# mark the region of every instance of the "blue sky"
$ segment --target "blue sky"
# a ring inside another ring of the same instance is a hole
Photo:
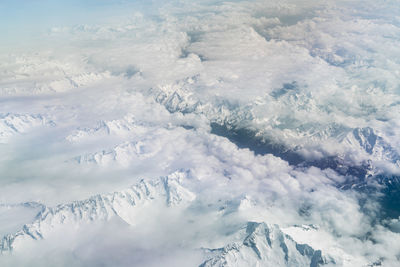
[[[105,22],[115,17],[119,17],[134,12],[134,5],[142,1],[129,0],[131,1],[121,0],[112,1],[108,0],[64,0],[60,1],[48,0],[4,0],[0,2],[0,29],[2,42],[17,40],[29,40],[52,27],[57,26],[66,26],[80,24],[89,24]]]

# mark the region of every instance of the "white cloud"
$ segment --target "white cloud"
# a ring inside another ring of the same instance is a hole
[[[335,260],[338,265],[353,266],[381,261],[389,265],[398,261],[397,242],[398,234],[379,224],[377,196],[371,193],[366,204],[362,203],[368,196],[353,190],[342,190],[337,187],[350,179],[329,169],[323,170],[316,167],[295,167],[272,155],[256,155],[247,148],[240,149],[228,139],[211,134],[210,122],[225,124],[235,136],[252,142],[264,140],[293,149],[307,159],[323,159],[328,156],[340,155],[341,163],[351,165],[371,160],[376,172],[398,173],[399,137],[399,22],[395,0],[381,4],[357,1],[258,1],[154,2],[149,6],[138,5],[129,17],[124,16],[102,23],[89,23],[77,26],[49,25],[50,31],[41,41],[23,46],[3,49],[0,56],[0,114],[11,114],[0,118],[0,135],[8,137],[0,152],[0,203],[11,204],[35,201],[51,206],[86,199],[93,195],[122,190],[142,178],[153,179],[179,171],[187,173],[181,183],[197,197],[183,210],[162,207],[144,211],[139,226],[126,227],[117,222],[98,222],[91,226],[74,229],[67,225],[52,237],[32,244],[20,254],[1,257],[0,263],[26,265],[38,254],[43,260],[36,265],[93,265],[110,262],[103,255],[110,253],[112,260],[123,266],[129,261],[151,266],[162,260],[173,266],[184,264],[186,258],[197,265],[201,263],[200,247],[219,248],[239,240],[231,235],[248,221],[266,222],[284,227],[298,243],[307,243]],[[0,221],[7,230],[31,221],[16,210],[12,218],[0,212]],[[297,225],[315,225],[308,236]],[[248,129],[249,136],[234,131]],[[63,244],[55,246],[57,238],[62,238]]]

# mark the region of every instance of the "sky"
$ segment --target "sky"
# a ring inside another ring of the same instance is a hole
[[[0,265],[96,266],[114,261],[118,266],[128,266],[131,261],[155,267],[161,261],[172,266],[197,266],[213,257],[206,251],[243,243],[243,230],[250,221],[275,225],[297,242],[321,250],[328,266],[365,266],[369,264],[397,265],[399,260],[399,210],[395,204],[399,202],[400,148],[400,15],[398,1],[264,1],[75,1],[1,1],[0,7],[0,93],[0,234],[11,238],[13,251],[0,254]],[[132,202],[127,194],[139,190],[142,180],[154,186],[154,194]],[[257,254],[245,255],[257,261]]]
[[[38,0],[30,1],[21,0],[15,1],[9,1],[5,0],[0,3],[0,10],[1,14],[0,23],[0,27],[2,34],[2,42],[7,42],[15,45],[22,42],[35,42],[41,39],[52,27],[63,26],[70,26],[94,23],[103,23],[117,19],[126,18],[135,10],[137,5],[142,5],[140,1],[122,1],[94,0],[76,1],[78,0],[66,1]]]

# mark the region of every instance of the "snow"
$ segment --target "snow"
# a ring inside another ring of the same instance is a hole
[[[327,266],[398,265],[400,246],[398,197],[400,168],[399,21],[399,4],[395,1],[267,1],[263,0],[235,1],[157,1],[60,1],[51,4],[46,1],[23,1],[0,4],[0,8],[11,9],[0,20],[0,28],[8,24],[0,46],[0,202],[1,266],[96,266],[107,265],[174,266],[316,266],[324,261]]]
[[[185,177],[185,173],[174,173],[169,176],[163,177],[158,180],[147,182],[143,180],[138,184],[131,187],[123,191],[102,195],[97,195],[82,201],[76,201],[72,203],[59,205],[55,207],[47,207],[43,206],[40,212],[36,215],[31,223],[23,225],[22,229],[13,233],[7,233],[2,239],[0,244],[1,252],[10,251],[18,248],[19,244],[24,243],[29,239],[37,240],[45,238],[54,230],[65,225],[73,225],[86,223],[101,220],[107,221],[116,216],[120,218],[130,225],[134,225],[138,215],[135,211],[138,207],[143,208],[156,201],[164,201],[165,206],[173,206],[181,203],[190,202],[195,199],[195,195],[180,185],[180,180]]]
[[[14,114],[8,113],[6,114],[0,114],[0,143],[7,143],[10,138],[15,135],[22,134],[36,127],[41,126],[51,126],[55,124],[51,120],[47,119],[41,115],[19,114]]]
[[[308,245],[295,243],[292,238],[281,231],[277,225],[269,225],[265,223],[248,222],[246,229],[246,236],[242,242],[230,244],[222,248],[210,250],[211,257],[199,266],[205,267],[212,266],[308,266],[312,267],[321,266],[328,262],[322,257],[320,249],[316,251]]]

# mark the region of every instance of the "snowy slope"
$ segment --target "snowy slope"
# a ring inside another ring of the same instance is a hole
[[[2,239],[0,246],[2,252],[11,251],[26,242],[32,240],[39,240],[44,238],[52,232],[66,225],[78,225],[92,222],[93,221],[107,221],[114,217],[118,217],[130,225],[135,225],[135,209],[151,205],[152,202],[159,202],[164,203],[165,207],[169,207],[191,202],[195,199],[195,195],[180,185],[185,173],[175,173],[168,176],[152,181],[146,181],[142,180],[139,184],[133,186],[125,190],[108,194],[94,196],[86,200],[73,202],[68,204],[62,204],[55,207],[43,207],[41,211],[37,214],[35,219],[32,223],[25,224],[21,230],[13,234],[5,235]]]
[[[227,245],[222,248],[209,250],[211,257],[199,266],[204,267],[214,267],[255,266],[306,266],[315,267],[320,266],[326,263],[325,259],[323,258],[320,250],[315,250],[307,244],[298,244],[289,236],[283,233],[277,225],[271,225],[264,223],[248,222],[245,231],[245,239],[241,242],[237,242]]]
[[[356,128],[347,135],[342,142],[347,146],[355,150],[360,150],[368,154],[371,161],[390,162],[400,167],[400,156],[399,152],[386,141],[383,137],[378,134],[370,127],[364,128]]]
[[[22,134],[36,127],[43,126],[54,126],[54,122],[41,115],[21,114],[14,114],[9,113],[5,114],[0,114],[0,143],[7,143],[10,138],[15,135]]]

